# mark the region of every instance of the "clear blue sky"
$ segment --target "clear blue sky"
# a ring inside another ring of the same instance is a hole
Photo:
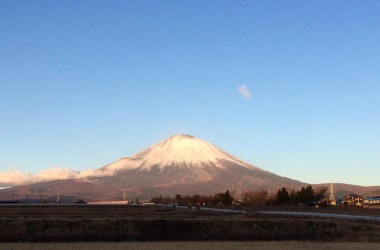
[[[97,168],[123,157],[131,155],[173,134],[182,133],[191,134],[210,142],[259,167],[280,175],[312,183],[333,181],[364,185],[380,185],[380,1],[119,1],[26,1],[0,0],[0,171],[15,169],[33,173],[55,166],[80,170]],[[237,89],[245,84],[253,97],[244,99]]]

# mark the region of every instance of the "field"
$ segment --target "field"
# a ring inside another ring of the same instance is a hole
[[[206,215],[216,217],[225,216],[225,214],[217,213],[210,213],[203,211],[180,210],[172,209],[167,209],[163,207],[143,206],[104,205],[0,205],[0,218],[41,218],[100,218],[130,218],[163,217],[190,217]],[[278,207],[260,206],[256,207],[248,206],[238,206],[224,207],[216,206],[213,208],[223,208],[248,211],[246,216],[250,217],[254,216],[255,212],[263,210],[268,211],[286,211],[309,212],[345,214],[357,215],[376,216],[380,217],[380,209],[370,209],[343,207],[323,207],[319,208],[311,207]],[[233,216],[237,217],[238,215]]]
[[[75,206],[38,205],[36,206],[0,206],[0,242],[76,242],[89,241],[93,242],[112,241],[122,242],[127,241],[303,241],[334,242],[371,242],[380,243],[380,224],[329,218],[292,218],[258,215],[253,212],[258,208],[243,208],[249,212],[245,214],[225,213],[195,210],[183,210],[152,206],[91,206],[87,205]],[[380,210],[354,209],[328,209],[300,208],[299,211],[336,213],[377,216]]]
[[[362,249],[369,250],[375,250],[380,249],[380,244],[376,243],[330,243],[296,242],[125,242],[121,243],[115,242],[100,242],[98,243],[19,243],[0,243],[0,249],[15,250],[75,250],[79,249],[84,250],[96,250],[105,249],[122,250],[126,249],[135,250],[146,250],[150,249],[163,250],[171,249],[182,250],[237,250],[235,249],[244,250],[248,249],[265,250],[280,249],[284,250],[303,249],[348,250],[358,250]]]

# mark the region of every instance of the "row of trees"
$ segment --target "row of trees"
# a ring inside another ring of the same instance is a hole
[[[160,204],[170,204],[175,203],[179,205],[231,205],[234,200],[233,196],[232,196],[228,190],[227,190],[223,193],[218,193],[212,196],[202,196],[197,194],[192,196],[182,196],[178,193],[174,198],[168,197],[163,197],[160,195],[159,197],[155,197],[150,200],[152,202]]]
[[[269,196],[268,191],[264,189],[260,189],[260,190],[253,191],[249,190],[244,190],[241,194],[241,198],[239,202],[239,204],[244,205],[260,205],[258,206],[264,205],[268,205],[274,202],[273,201],[272,197]]]
[[[260,206],[265,205],[277,205],[281,206],[288,205],[305,205],[311,203],[317,203],[322,201],[326,199],[327,187],[321,187],[314,190],[310,184],[309,186],[305,187],[298,191],[292,190],[290,192],[284,187],[278,191],[275,195],[269,195],[268,191],[264,189],[253,191],[251,190],[243,191],[241,195],[240,204],[245,205],[256,205]]]
[[[162,204],[170,204],[175,203],[179,205],[249,205],[253,206],[274,205],[284,206],[295,205],[303,205],[315,203],[315,204],[320,202],[326,198],[327,189],[326,187],[322,187],[315,190],[310,186],[304,187],[299,191],[291,190],[290,192],[284,187],[278,190],[277,194],[271,196],[266,189],[260,189],[255,191],[247,190],[242,191],[240,195],[240,199],[235,198],[227,189],[224,193],[219,193],[209,196],[196,195],[190,196],[182,196],[178,193],[174,198],[170,197],[163,197],[161,196],[152,198],[151,202]],[[236,192],[234,192],[236,196]]]
[[[327,188],[326,187],[322,187],[315,190],[314,191],[311,185],[310,185],[305,188],[306,187],[302,187],[302,189],[298,191],[293,190],[292,189],[290,193],[288,193],[287,189],[283,187],[282,189],[278,190],[276,198],[276,203],[279,205],[295,205],[304,204],[302,205],[311,204],[316,204],[326,199]]]

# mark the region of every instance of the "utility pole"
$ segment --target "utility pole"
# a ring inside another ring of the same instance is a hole
[[[331,179],[330,188],[330,196],[329,197],[331,200],[336,199],[334,197],[333,184]]]
[[[330,204],[331,205],[335,206],[336,205],[336,201],[334,196],[333,183],[331,179],[330,188],[330,194],[329,198]]]
[[[13,193],[12,196],[12,203],[16,201],[15,200],[14,197],[18,195]]]

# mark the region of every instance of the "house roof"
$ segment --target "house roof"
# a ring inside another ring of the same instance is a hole
[[[362,197],[356,194],[351,194],[343,196],[345,198],[352,198],[350,197],[356,198],[360,197],[360,198]]]
[[[373,200],[371,201],[377,200],[375,201],[380,201],[380,197],[369,197],[365,199],[369,200]]]

